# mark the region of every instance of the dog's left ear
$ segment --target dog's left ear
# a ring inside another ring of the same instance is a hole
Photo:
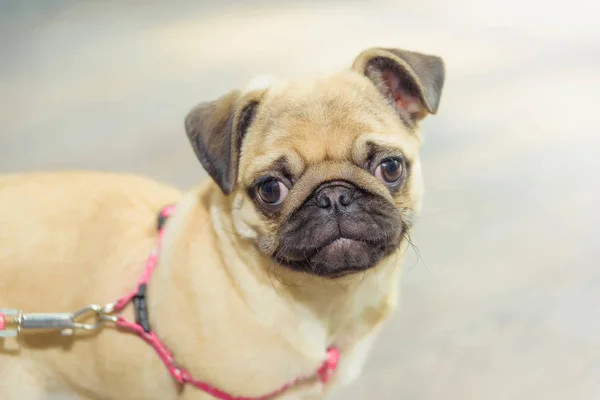
[[[364,50],[355,60],[352,69],[368,77],[397,110],[408,117],[412,123],[419,121],[429,114],[435,114],[438,109],[445,78],[445,67],[443,61],[440,57],[398,49],[376,48]]]
[[[233,91],[214,101],[200,104],[190,111],[185,120],[185,127],[188,138],[198,159],[208,173],[226,195],[230,194],[233,190],[237,180],[239,155],[243,138],[254,116],[259,99],[244,97],[241,91]]]

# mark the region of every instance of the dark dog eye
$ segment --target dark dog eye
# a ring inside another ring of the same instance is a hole
[[[261,201],[269,205],[277,205],[281,204],[286,197],[290,190],[282,183],[278,180],[274,178],[270,178],[258,184],[257,189],[258,196],[260,197]]]
[[[398,159],[394,158],[389,158],[382,161],[377,167],[374,172],[375,177],[387,184],[395,184],[399,182],[402,178],[404,174],[404,167],[402,161]]]

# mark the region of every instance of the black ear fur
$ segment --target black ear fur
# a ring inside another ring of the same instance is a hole
[[[190,111],[185,120],[185,127],[188,138],[197,157],[207,172],[226,195],[230,194],[233,190],[237,181],[239,156],[243,138],[249,127],[254,117],[258,103],[254,100],[243,104],[240,91],[233,91],[215,101],[201,103]]]

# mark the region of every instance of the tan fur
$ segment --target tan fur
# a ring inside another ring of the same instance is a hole
[[[397,251],[366,272],[330,279],[299,273],[277,265],[260,249],[276,246],[277,222],[259,213],[246,192],[252,181],[283,155],[288,155],[294,172],[303,176],[283,214],[292,212],[320,181],[336,178],[347,179],[392,201],[408,220],[420,207],[422,188],[418,151],[421,143],[417,129],[408,129],[369,79],[353,69],[329,77],[275,82],[270,88],[235,94],[235,98],[261,99],[258,112],[240,148],[238,182],[227,197],[211,179],[186,193],[141,177],[93,172],[60,172],[13,175],[0,178],[0,307],[16,307],[28,312],[73,311],[88,303],[108,304],[133,288],[143,268],[146,256],[155,247],[157,211],[164,205],[176,201],[178,209],[166,224],[163,250],[149,289],[149,311],[152,326],[177,359],[195,377],[236,395],[257,396],[270,392],[299,376],[312,376],[324,360],[326,347],[333,342],[342,351],[342,361],[331,386],[348,382],[358,375],[377,331],[397,303],[401,261],[407,244],[404,239]],[[38,400],[53,392],[83,399],[213,399],[194,387],[178,388],[152,349],[138,337],[107,327],[100,332],[71,338],[54,335],[27,335],[0,341],[0,398]],[[367,142],[400,149],[413,164],[406,189],[393,196],[371,175],[357,166],[367,152]],[[321,398],[326,391],[316,379],[287,391],[280,399]],[[125,316],[133,317],[129,307]]]

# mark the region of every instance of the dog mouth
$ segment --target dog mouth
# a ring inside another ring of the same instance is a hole
[[[334,278],[367,270],[374,266],[386,255],[392,251],[396,246],[390,246],[386,240],[358,239],[343,237],[338,237],[330,240],[324,244],[317,247],[301,249],[287,249],[284,255],[282,251],[276,252],[275,258],[279,263],[292,269],[330,278]]]

